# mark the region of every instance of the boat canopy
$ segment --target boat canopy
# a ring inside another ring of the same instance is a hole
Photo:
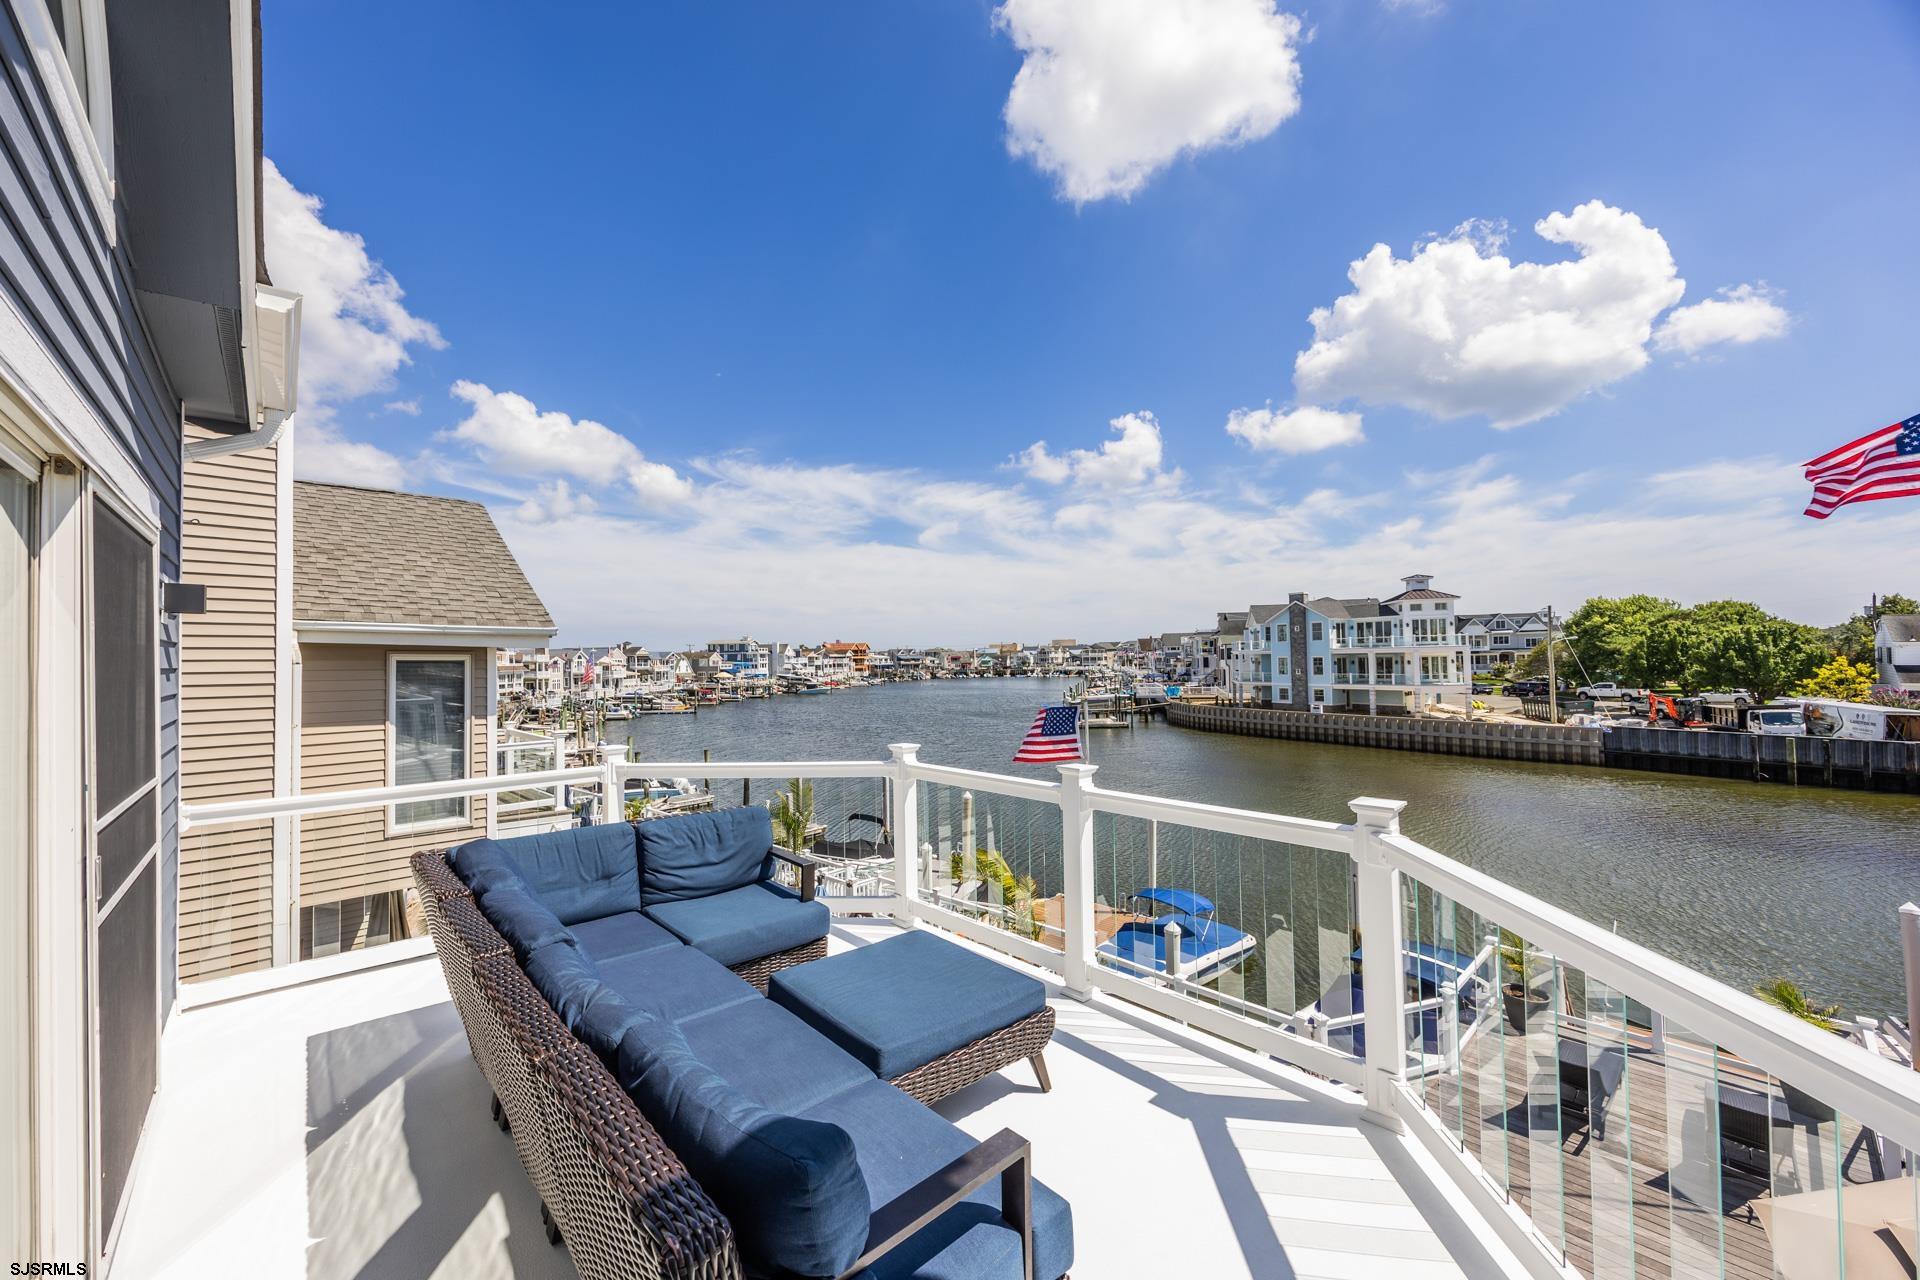
[[[1437,988],[1447,981],[1456,981],[1473,962],[1474,958],[1451,948],[1424,943],[1408,942],[1403,953],[1404,967],[1408,976],[1415,977],[1423,984]],[[1357,962],[1362,958],[1362,949],[1354,949],[1351,958]]]
[[[1177,912],[1197,915],[1215,912],[1215,904],[1205,897],[1189,890],[1161,887],[1151,887],[1139,891],[1133,896],[1137,899],[1165,906]]]

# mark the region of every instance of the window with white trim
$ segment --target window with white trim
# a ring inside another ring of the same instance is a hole
[[[464,655],[394,655],[389,662],[390,778],[394,786],[448,781],[468,776],[468,718],[471,705],[469,659]],[[467,796],[402,803],[393,806],[390,826],[396,832],[464,824],[469,816]]]

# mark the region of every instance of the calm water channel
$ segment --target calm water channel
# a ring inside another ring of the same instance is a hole
[[[1904,1008],[1895,909],[1920,896],[1920,799],[1581,767],[1502,762],[1201,733],[1154,723],[1132,730],[1094,730],[1093,757],[1102,786],[1338,821],[1349,820],[1348,799],[1365,794],[1405,799],[1407,833],[1441,852],[1743,989],[1776,976],[1793,977],[1818,998],[1873,1015]],[[1059,695],[1064,682],[1010,679],[930,682],[731,704],[687,716],[646,716],[630,722],[633,760],[768,759],[884,758],[889,741],[916,741],[930,762],[1042,777],[1051,771],[1008,762],[1037,707]],[[1269,883],[1283,868],[1222,871],[1189,862],[1183,874],[1167,870],[1179,853],[1164,840],[1160,878],[1216,896],[1224,917],[1253,930],[1259,907],[1219,888],[1230,879],[1275,911],[1285,892]],[[1318,941],[1299,938],[1303,964],[1342,942],[1324,895]],[[1053,853],[1037,855],[1032,869],[1046,894],[1057,890],[1057,831],[1037,833]],[[1146,882],[1142,867],[1104,868],[1121,896]],[[1004,816],[996,847],[1013,848],[1036,833],[1017,831]],[[1243,857],[1237,850],[1208,844],[1186,852],[1201,859]],[[1302,972],[1301,992],[1315,984]]]

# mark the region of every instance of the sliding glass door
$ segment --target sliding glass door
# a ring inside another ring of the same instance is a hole
[[[30,765],[33,608],[34,523],[38,489],[34,477],[13,466],[0,453],[0,1259],[31,1257],[31,1224],[27,1219],[31,1185],[28,1107],[30,1000],[28,977],[30,863],[32,848]]]
[[[100,1220],[104,1237],[111,1238],[135,1149],[157,1082],[160,964],[157,599],[156,549],[150,537],[97,493],[91,504],[90,588],[94,930],[95,1050],[98,1087]]]

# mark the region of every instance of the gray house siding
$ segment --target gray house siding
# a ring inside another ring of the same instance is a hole
[[[160,515],[159,571],[168,580],[179,575],[181,518],[181,432],[177,397],[168,385],[134,301],[133,268],[125,250],[111,243],[51,104],[11,5],[0,27],[0,250],[0,290],[140,474]],[[164,828],[161,834],[159,882],[163,905],[163,1009],[170,1007],[175,986],[178,858],[178,621],[163,617],[158,635],[161,653],[159,786]]]

